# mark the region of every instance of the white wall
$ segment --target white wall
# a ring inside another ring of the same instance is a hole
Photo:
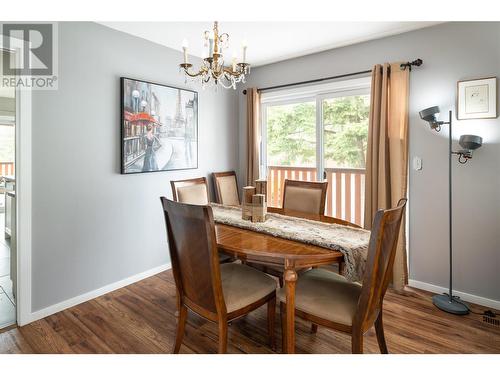
[[[418,111],[433,105],[439,105],[445,117],[449,109],[454,109],[457,80],[500,75],[500,22],[489,23],[449,23],[399,35],[254,68],[248,80],[247,87],[264,87],[366,70],[377,63],[423,59],[424,65],[413,70],[411,74],[410,107],[410,160],[417,155],[423,158],[423,171],[410,171],[410,234],[410,279],[445,288],[448,284],[447,140],[445,131],[440,134],[433,133],[418,117]],[[455,121],[455,139],[466,132],[483,136],[484,145],[465,166],[454,163],[454,278],[456,290],[500,302],[500,196],[500,119]],[[245,175],[246,142],[245,137],[245,98],[240,92],[239,173],[240,181]]]
[[[199,91],[199,168],[195,170],[129,175],[120,175],[120,100],[119,77],[123,76],[182,87],[185,79],[179,74],[178,64],[182,59],[181,53],[139,38],[135,37],[92,23],[59,23],[59,90],[33,92],[32,127],[33,176],[32,303],[33,312],[164,264],[169,261],[163,218],[159,197],[163,195],[171,197],[170,180],[203,176],[207,176],[210,172],[237,168],[237,145],[233,140],[238,138],[236,95],[228,90],[201,91],[196,84],[188,87]]]

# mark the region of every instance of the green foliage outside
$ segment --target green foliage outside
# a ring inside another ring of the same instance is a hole
[[[315,102],[305,102],[296,104],[274,106],[268,107],[267,118],[267,145],[268,159],[267,161],[269,165],[283,165],[304,166],[315,167],[316,141],[316,115]]]
[[[368,133],[369,95],[360,95],[323,100],[324,143],[325,167],[341,167],[364,168]],[[302,103],[269,107],[267,114],[267,139],[268,165],[316,166],[316,113],[315,102]]]

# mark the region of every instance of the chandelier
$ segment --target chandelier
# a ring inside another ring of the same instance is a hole
[[[240,82],[245,83],[245,75],[250,73],[250,64],[246,63],[246,43],[242,43],[242,62],[237,63],[237,59],[235,54],[233,54],[232,61],[230,66],[225,66],[224,61],[223,50],[228,49],[229,35],[226,33],[219,35],[218,26],[217,20],[214,24],[213,31],[204,31],[203,62],[198,72],[190,70],[194,65],[189,63],[187,50],[189,46],[185,38],[182,45],[184,56],[184,61],[180,66],[181,71],[183,70],[187,81],[189,76],[196,81],[201,81],[202,89],[211,82],[216,88],[220,85],[227,89],[231,88],[236,89],[236,84]]]

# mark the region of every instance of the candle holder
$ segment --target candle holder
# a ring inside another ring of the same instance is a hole
[[[256,186],[247,186],[243,188],[243,193],[242,206],[242,220],[250,220],[253,222],[265,222],[267,215],[267,201],[266,197],[267,187],[267,180],[256,180],[255,183]]]

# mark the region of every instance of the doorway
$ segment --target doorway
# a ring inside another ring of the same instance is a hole
[[[16,228],[17,221],[16,214],[16,167],[15,163],[16,155],[16,92],[15,88],[0,87],[0,329],[16,324],[16,289],[17,285]],[[0,50],[1,54],[1,61],[3,61],[3,55],[10,52]]]

